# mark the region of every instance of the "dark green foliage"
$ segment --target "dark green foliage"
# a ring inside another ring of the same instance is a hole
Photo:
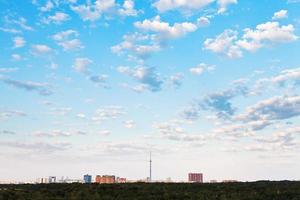
[[[84,200],[192,200],[196,199],[203,200],[300,200],[300,182],[293,182],[285,181],[279,182],[259,181],[261,182],[243,183],[227,183],[205,184],[195,184],[175,183],[171,184],[161,183],[154,183],[150,184],[144,183],[120,184],[44,184],[0,185],[0,200]]]

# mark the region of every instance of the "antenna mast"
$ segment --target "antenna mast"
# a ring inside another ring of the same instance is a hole
[[[151,154],[151,150],[150,152],[150,162],[149,160],[150,166],[150,174],[149,181],[152,182],[152,163]]]

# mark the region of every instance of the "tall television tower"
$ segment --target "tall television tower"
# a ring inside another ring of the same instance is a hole
[[[150,171],[149,182],[152,182],[152,163],[151,154],[151,150],[150,152],[150,158],[149,162],[150,166]]]

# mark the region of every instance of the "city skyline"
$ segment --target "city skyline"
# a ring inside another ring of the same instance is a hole
[[[140,0],[28,0],[22,1],[0,0],[0,146],[0,181],[24,181],[51,175],[79,177],[86,173],[120,174],[132,181],[149,176],[149,165],[152,161],[152,180],[171,178],[175,181],[186,180],[188,172],[202,172],[207,180],[237,180],[244,181],[267,180],[299,180],[300,156],[300,56],[300,0],[262,0],[258,2],[242,0]],[[149,151],[153,155],[150,162]]]

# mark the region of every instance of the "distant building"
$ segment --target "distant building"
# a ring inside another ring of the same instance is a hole
[[[203,183],[203,174],[201,173],[189,173],[188,176],[188,182],[199,183]]]
[[[49,183],[56,183],[56,177],[54,176],[49,176]]]
[[[101,184],[111,184],[116,182],[116,179],[114,175],[102,175],[104,176],[97,175],[95,179],[95,182]]]
[[[116,182],[119,183],[126,183],[127,182],[126,178],[118,177],[117,176]]]
[[[85,174],[83,178],[84,182],[85,183],[91,183],[92,181],[92,176],[87,174],[86,175]]]
[[[49,178],[38,178],[36,182],[36,183],[41,184],[49,183]]]

